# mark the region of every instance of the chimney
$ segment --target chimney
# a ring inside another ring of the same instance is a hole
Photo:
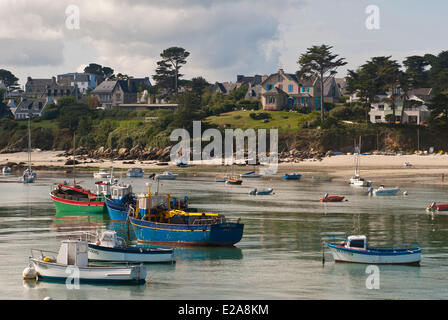
[[[263,75],[261,80],[263,80],[260,82],[264,82],[268,77],[268,75],[264,74],[266,75]]]

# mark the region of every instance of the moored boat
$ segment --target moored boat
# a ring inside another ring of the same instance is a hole
[[[152,195],[148,189],[148,194],[139,196],[136,208],[130,208],[129,219],[139,243],[149,243],[175,245],[223,246],[231,246],[240,241],[243,234],[244,224],[240,223],[240,219],[233,221],[220,214],[213,213],[188,212],[181,210],[173,210],[170,205],[170,195]]]
[[[59,184],[53,185],[53,189],[50,193],[50,196],[54,203],[57,210],[61,211],[78,212],[101,213],[105,212],[105,198],[110,192],[110,184],[103,182],[96,182],[96,193],[91,192],[90,190],[86,190],[75,182],[73,186],[71,186],[64,184]]]
[[[344,200],[345,196],[336,196],[338,195],[332,196],[328,195],[328,193],[321,198],[320,199],[321,202],[342,202]]]
[[[133,247],[127,246],[123,238],[118,237],[116,232],[111,230],[106,230],[98,240],[93,243],[88,243],[88,259],[94,261],[125,262],[130,262],[159,263],[174,262],[174,250],[171,248],[155,248]]]
[[[274,190],[273,188],[259,189],[255,188],[248,193],[251,195],[267,195],[271,194]]]
[[[161,174],[156,174],[155,177],[156,180],[175,180],[178,176],[178,174],[175,174],[168,171],[166,171]]]
[[[218,182],[226,182],[229,177],[227,176],[229,175],[218,175],[217,177],[216,175],[215,181]]]
[[[252,172],[249,172],[241,174],[240,175],[241,178],[258,178],[262,177],[262,174],[258,174],[254,171],[250,171]]]
[[[241,185],[243,181],[243,180],[238,177],[238,176],[231,176],[230,178],[229,176],[225,182],[226,184],[235,185]]]
[[[448,204],[436,204],[436,202],[432,202],[431,204],[427,206],[426,210],[429,211],[437,211],[435,212],[444,211],[448,211]]]
[[[371,181],[366,180],[359,175],[359,159],[361,147],[361,137],[359,137],[359,144],[357,147],[355,141],[355,155],[356,153],[355,161],[355,165],[354,176],[350,178],[349,182],[351,186],[360,187],[370,187],[372,183]]]
[[[89,265],[88,260],[88,242],[79,240],[63,240],[56,258],[44,255],[47,251],[33,249],[31,258],[29,258],[30,266],[24,270],[24,277],[41,279],[65,281],[70,278],[84,282],[126,283],[133,284],[145,283],[147,271],[145,265],[122,266],[124,267],[97,266]],[[36,257],[33,255],[37,252],[41,253]]]
[[[20,177],[18,181],[22,183],[28,184],[29,183],[34,183],[35,180],[37,175],[36,174],[32,169],[31,154],[31,141],[30,116],[28,116],[28,167],[24,172],[22,176]]]
[[[3,167],[2,170],[3,175],[4,174],[8,174],[12,172],[10,171],[12,171],[10,167]]]
[[[368,264],[419,264],[421,260],[421,247],[411,247],[395,249],[396,248],[373,248],[367,246],[366,236],[362,235],[355,235],[347,237],[347,240],[337,243],[326,243],[333,255],[335,262],[344,262]]]
[[[283,176],[283,178],[286,180],[299,180],[301,178],[302,174],[296,173],[288,173]]]
[[[111,175],[107,169],[99,169],[99,171],[94,173],[93,176],[96,179],[106,179],[111,177]]]
[[[385,188],[383,184],[379,188],[375,189],[371,187],[369,189],[367,193],[373,195],[371,194],[378,196],[392,196],[397,194],[400,189],[398,187],[394,188]]]
[[[127,176],[130,177],[143,177],[144,173],[144,170],[141,168],[132,168],[127,171]]]

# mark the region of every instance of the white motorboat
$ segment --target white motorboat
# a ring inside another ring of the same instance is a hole
[[[111,175],[107,169],[99,169],[99,171],[94,173],[93,175],[95,179],[106,179],[111,177]]]
[[[141,168],[132,168],[127,171],[127,176],[130,177],[143,177],[144,173],[144,170]]]
[[[372,248],[367,246],[366,236],[362,235],[354,235],[348,237],[347,240],[336,243],[327,243],[335,261],[336,262],[346,262],[368,264],[419,264],[421,260],[421,247],[413,247],[409,246],[405,248]]]
[[[154,263],[174,262],[174,251],[171,247],[166,249],[160,248],[155,248],[133,247],[126,246],[124,239],[118,237],[116,231],[108,230],[102,234],[100,239],[93,243],[88,243],[88,256],[89,260],[119,262],[143,262],[147,263],[151,262]]]
[[[400,189],[401,188],[395,187],[397,188],[385,188],[382,184],[379,188],[375,189],[372,187],[370,187],[367,193],[371,195],[381,196],[383,195],[387,196],[388,195],[396,195]]]
[[[168,171],[166,171],[161,174],[156,174],[155,177],[156,180],[175,180],[178,176],[178,174],[175,174]]]
[[[45,251],[39,250],[32,250],[32,257],[30,257],[30,266],[24,270],[24,277],[28,278],[34,274],[37,280],[43,279],[56,280],[78,279],[82,282],[101,282],[124,283],[132,283],[136,284],[145,282],[147,271],[145,265],[121,266],[114,267],[106,266],[94,266],[88,264],[88,242],[80,240],[65,240],[61,242],[61,246],[56,258],[49,256],[44,256]],[[36,251],[41,253],[37,257],[33,257]]]

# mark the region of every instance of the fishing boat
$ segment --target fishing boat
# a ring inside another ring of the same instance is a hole
[[[51,193],[50,191],[50,196],[54,203],[57,210],[62,211],[87,212],[92,213],[103,213],[105,210],[105,199],[110,193],[110,182],[99,182],[95,183],[96,187],[96,193],[94,193],[89,190],[85,189],[79,185],[75,181],[73,186],[67,185],[66,183],[54,184]]]
[[[156,180],[176,180],[176,179],[178,176],[178,174],[175,174],[168,171],[166,171],[161,174],[156,174],[155,177]]]
[[[10,167],[3,167],[2,169],[2,173],[5,174],[10,174],[12,171]]]
[[[347,237],[347,240],[336,243],[326,243],[333,255],[335,262],[346,262],[368,264],[419,264],[421,260],[421,247],[411,247],[395,249],[396,248],[373,248],[367,246],[366,236],[362,235],[355,235]]]
[[[385,188],[382,184],[379,188],[375,189],[372,187],[369,188],[367,194],[379,196],[391,196],[396,195],[399,190],[400,190],[398,187],[394,188]]]
[[[342,202],[344,200],[345,196],[331,196],[327,193],[319,200],[322,202]]]
[[[256,172],[255,171],[251,171],[246,173],[240,174],[241,179],[242,178],[258,178],[262,177],[262,174],[256,174]]]
[[[266,195],[273,194],[271,193],[275,190],[273,188],[259,189],[255,188],[249,192],[249,195]]]
[[[110,196],[105,198],[105,203],[109,216],[112,221],[127,222],[127,209],[129,205],[135,203],[135,198],[132,192],[132,186],[129,184],[120,183],[116,183],[110,186]]]
[[[32,183],[35,181],[36,177],[36,173],[32,170],[31,155],[31,135],[30,122],[31,116],[28,116],[28,168],[24,171],[23,175],[19,178],[19,182],[24,183]]]
[[[93,177],[96,179],[107,179],[111,177],[111,176],[108,170],[106,169],[99,169],[99,171],[93,173]]]
[[[448,204],[436,204],[436,202],[432,202],[431,204],[427,206],[426,210],[429,211],[435,211],[439,212],[440,211],[448,211]]]
[[[359,137],[359,144],[357,147],[355,141],[355,156],[356,154],[355,161],[355,167],[354,176],[350,178],[350,185],[357,187],[370,187],[372,183],[371,181],[368,181],[361,177],[359,173],[359,159],[361,147],[361,137]]]
[[[30,266],[24,270],[23,274],[24,278],[31,278],[66,281],[68,278],[77,279],[81,282],[127,283],[132,284],[144,283],[147,273],[146,267],[143,264],[139,265],[115,267],[105,266],[97,266],[89,265],[88,260],[88,242],[80,240],[63,240],[56,258],[52,256],[52,252],[41,250],[32,249],[32,254],[29,260]],[[51,253],[48,255],[43,253]]]
[[[144,173],[145,172],[141,169],[143,168],[132,168],[127,171],[127,176],[130,177],[143,177]]]
[[[125,240],[117,236],[117,231],[107,230],[102,233],[101,237],[93,243],[88,243],[88,259],[94,261],[124,262],[143,263],[163,263],[167,262],[174,263],[174,250],[171,248],[155,248],[133,247],[127,246]]]
[[[237,176],[231,176],[226,179],[225,183],[231,185],[241,185],[243,181],[242,179],[241,179]]]
[[[299,180],[301,178],[302,174],[296,173],[288,173],[283,176],[283,179],[288,180]]]
[[[170,195],[152,195],[148,185],[148,193],[138,196],[136,207],[130,207],[129,218],[130,222],[139,243],[148,243],[174,245],[224,246],[231,246],[237,243],[241,240],[243,234],[244,224],[240,223],[240,219],[233,221],[220,214],[216,213],[187,212],[183,210],[173,209],[170,205]]]

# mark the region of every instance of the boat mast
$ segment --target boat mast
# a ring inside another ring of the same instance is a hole
[[[29,114],[28,117],[28,150],[28,168],[31,173],[31,135],[30,124],[31,114]]]
[[[74,180],[73,185],[76,186],[75,173],[75,149],[76,151],[75,142],[75,134],[74,132],[73,145],[73,182]]]

